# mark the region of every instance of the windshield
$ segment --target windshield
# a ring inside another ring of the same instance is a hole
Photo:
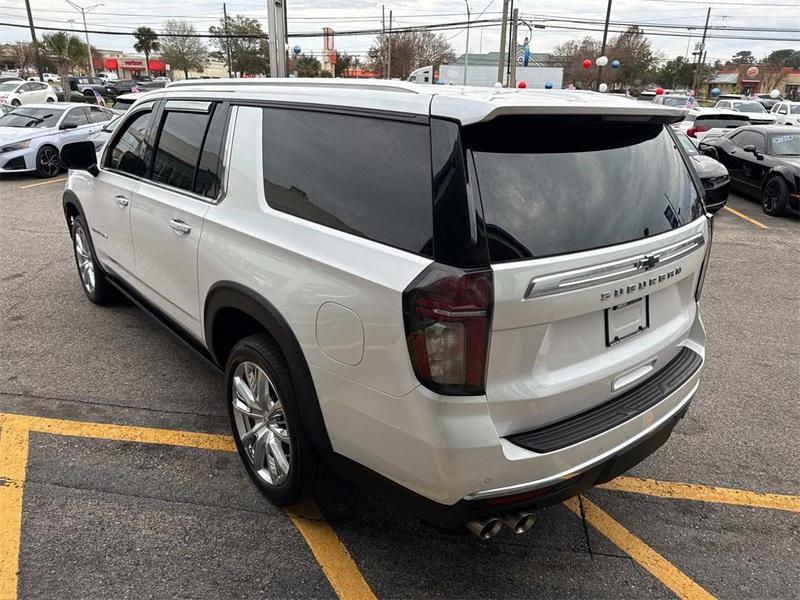
[[[22,81],[12,81],[8,82],[0,83],[0,92],[14,91],[19,85],[23,83]]]
[[[689,98],[684,96],[682,97],[677,96],[675,97],[665,97],[663,102],[665,106],[677,107],[681,107],[685,106],[688,99]]]
[[[791,105],[789,106],[789,110],[790,114],[800,114],[800,104],[795,104],[797,105]]]
[[[0,117],[0,127],[46,128],[55,126],[63,110],[44,108],[24,108],[18,108]]]
[[[620,244],[659,234],[684,225],[702,214],[699,198],[686,164],[666,126],[654,124],[601,123],[575,117],[561,121],[551,118],[521,117],[499,117],[487,123],[464,128],[464,140],[473,157],[477,182],[483,207],[491,260],[501,262],[543,257]]]
[[[121,115],[117,115],[110,120],[103,128],[103,131],[109,132],[113,132],[118,126],[121,120]]]
[[[782,156],[800,156],[800,134],[796,135],[790,134],[787,135],[783,134],[781,135],[775,135],[771,137],[772,153],[773,155]]]
[[[742,112],[753,113],[765,113],[766,111],[764,107],[761,103],[755,102],[733,102],[733,106],[735,110]]]

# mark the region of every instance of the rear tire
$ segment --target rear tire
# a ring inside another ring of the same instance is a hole
[[[113,303],[118,297],[116,290],[108,281],[98,265],[89,233],[89,229],[81,215],[73,219],[71,227],[71,233],[76,264],[82,287],[87,297],[92,304],[105,305]]]
[[[774,216],[779,216],[784,213],[786,204],[788,201],[788,184],[781,176],[775,175],[767,181],[762,192],[761,204],[763,210],[767,215]]]
[[[226,396],[232,432],[241,459],[250,477],[262,493],[279,506],[311,499],[325,482],[325,468],[304,427],[292,378],[284,356],[275,342],[265,334],[257,334],[239,341],[232,350],[226,368]]]

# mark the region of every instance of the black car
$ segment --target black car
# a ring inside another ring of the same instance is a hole
[[[774,98],[769,94],[757,94],[753,99],[759,102],[764,106],[767,111],[770,111],[775,104],[784,100],[780,95]]]
[[[718,161],[711,157],[700,153],[695,145],[684,132],[677,131],[676,135],[689,156],[705,190],[705,207],[708,212],[715,213],[726,204],[729,193],[730,176],[726,167]]]
[[[122,94],[132,93],[134,88],[139,89],[139,82],[131,80],[118,80],[113,82],[109,81],[105,87],[105,95],[114,98]]]
[[[95,77],[69,77],[69,86],[71,91],[80,93],[84,95],[92,96],[95,91],[99,94],[102,95],[106,93],[106,85],[104,84],[102,79]]]
[[[722,162],[730,173],[732,188],[741,193],[759,198],[765,213],[776,216],[788,211],[800,215],[800,130],[792,126],[762,125],[758,126],[744,126],[722,136],[704,138],[700,145],[700,151]]]

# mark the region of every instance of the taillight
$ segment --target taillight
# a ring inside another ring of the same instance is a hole
[[[708,131],[711,129],[709,127],[697,126],[693,126],[687,130],[687,134],[689,137],[696,138],[696,133]]]
[[[701,294],[709,262],[713,237],[713,217],[707,217],[708,230],[708,234],[707,238],[704,258],[701,266],[696,289],[695,296],[696,301],[699,301]]]
[[[408,348],[416,376],[427,387],[439,393],[451,395],[478,395],[484,393],[492,308],[493,282],[491,270],[464,270],[433,262],[410,284],[403,294],[403,312]]]

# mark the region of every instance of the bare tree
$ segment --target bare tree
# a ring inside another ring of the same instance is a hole
[[[436,68],[443,63],[455,61],[455,54],[444,35],[425,31],[420,32],[401,32],[387,36],[382,40],[378,36],[368,52],[371,70],[383,77],[406,79],[412,70],[423,66],[432,65]],[[391,74],[386,73],[390,43],[391,45]]]
[[[164,27],[164,31],[161,35],[161,57],[174,70],[183,71],[185,79],[188,79],[188,71],[202,71],[208,63],[208,52],[201,38],[193,37],[185,37],[195,33],[194,27],[186,21],[168,20]]]

